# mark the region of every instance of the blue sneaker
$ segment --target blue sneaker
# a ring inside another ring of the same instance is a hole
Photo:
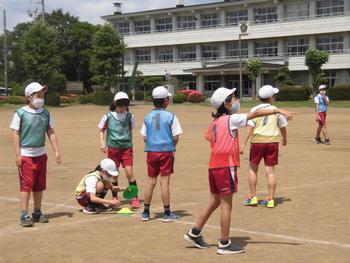
[[[146,212],[143,212],[141,216],[141,220],[144,221],[149,221],[150,219],[150,214]]]
[[[164,222],[168,222],[180,220],[180,216],[177,215],[173,213],[168,214],[170,215],[165,215],[164,214],[163,219],[162,221]]]

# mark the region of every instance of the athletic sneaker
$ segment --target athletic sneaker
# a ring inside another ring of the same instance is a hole
[[[324,144],[326,145],[330,145],[330,140],[329,139],[325,139]]]
[[[171,213],[168,215],[164,214],[163,219],[162,221],[164,222],[168,222],[180,220],[180,216],[177,215],[173,213]]]
[[[275,199],[270,199],[272,200],[264,200],[260,202],[260,205],[264,207],[270,208],[274,208],[275,207],[274,200]]]
[[[99,212],[95,210],[97,209],[95,209],[89,205],[85,207],[82,211],[87,214],[95,214]]]
[[[33,222],[46,223],[48,223],[49,222],[49,218],[47,217],[48,216],[41,213],[32,213],[32,218]]]
[[[218,241],[218,245],[217,254],[224,255],[229,254],[233,254],[242,253],[246,251],[242,248],[237,246],[234,246],[231,242],[231,240],[229,240],[228,244],[225,245],[220,242],[222,241]]]
[[[141,220],[144,221],[149,221],[150,219],[150,214],[146,212],[143,212],[141,216]]]
[[[197,235],[193,234],[191,228],[184,236],[184,238],[192,244],[196,246],[198,248],[202,249],[209,248],[209,246],[203,239],[202,235]]]
[[[110,207],[106,207],[105,205],[101,204],[94,204],[93,206],[94,210],[96,210],[98,212],[108,212],[112,211],[112,208]]]
[[[313,140],[313,142],[315,142],[317,144],[323,144],[324,143],[319,136],[318,139],[316,136]]]
[[[243,205],[246,206],[256,206],[258,204],[258,200],[256,196],[252,197],[250,197],[244,200]]]
[[[23,215],[25,216],[21,216],[20,221],[20,225],[24,227],[29,227],[33,226],[34,223],[33,222],[29,215]]]
[[[136,197],[132,199],[131,202],[131,208],[135,210],[140,208],[140,200]]]

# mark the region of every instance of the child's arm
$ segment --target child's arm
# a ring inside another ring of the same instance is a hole
[[[286,127],[284,127],[280,128],[280,129],[282,137],[282,145],[286,146],[287,144],[287,132]]]
[[[100,150],[104,153],[108,152],[107,151],[107,148],[105,144],[105,131],[104,129],[100,129],[99,135],[100,145]]]
[[[173,140],[175,147],[177,145],[179,140],[179,136],[177,135],[175,136],[173,136]]]
[[[16,159],[15,162],[17,167],[21,167],[21,162],[20,145],[20,136],[19,131],[13,129],[12,132],[13,137],[13,141],[15,152]]]
[[[47,132],[48,136],[55,153],[56,159],[56,163],[59,164],[60,164],[62,160],[61,159],[60,149],[59,148],[56,136],[54,129],[50,128]]]
[[[291,112],[281,109],[275,108],[277,109],[263,109],[247,113],[247,120],[250,120],[259,117],[267,116],[275,114],[281,114],[283,115],[288,119],[286,120],[291,121],[293,117],[293,112]]]
[[[244,154],[244,150],[247,143],[249,139],[253,133],[254,129],[254,127],[248,125],[247,128],[247,133],[245,138],[240,148],[240,154]]]
[[[90,193],[90,198],[91,202],[101,204],[105,204],[113,206],[117,206],[121,205],[121,202],[117,199],[113,199],[107,200],[109,199],[104,199],[97,197],[95,193]]]

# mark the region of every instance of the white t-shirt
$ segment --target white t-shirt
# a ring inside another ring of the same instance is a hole
[[[251,111],[252,112],[262,109],[277,109],[276,107],[268,103],[264,103],[257,105],[258,106],[252,108]],[[284,115],[280,114],[278,114],[278,127],[281,128],[286,127],[288,124],[288,122]],[[249,120],[247,124],[248,125],[254,127],[255,127],[255,122],[253,120]]]
[[[247,114],[234,114],[230,115],[230,129],[231,131],[239,128],[244,127],[247,125]]]
[[[96,193],[96,184],[97,186],[98,178],[95,176],[90,176],[85,179],[86,192],[89,193]]]
[[[40,156],[46,153],[46,151],[45,147],[21,147],[21,156],[34,157]],[[19,131],[20,130],[20,126],[21,120],[17,112],[15,112],[12,121],[10,125],[11,130]],[[29,113],[33,113],[37,114],[43,112],[44,108],[37,109],[33,109],[28,106],[25,106],[21,108]],[[55,128],[54,120],[53,119],[50,114],[50,116],[49,125],[51,129]]]
[[[116,118],[119,121],[124,121],[126,117],[127,113],[128,112],[118,113],[113,111],[113,112],[110,113],[114,116],[112,117]],[[100,121],[99,125],[98,123],[98,128],[100,129],[104,129],[106,124],[107,118],[107,114],[105,114]],[[132,113],[131,120],[131,127],[134,129],[136,126],[134,116]]]
[[[172,129],[172,136],[176,136],[182,133],[183,133],[183,131],[179,122],[176,116],[174,116],[174,117],[171,129]],[[143,123],[140,133],[142,133],[140,134],[146,137],[147,135],[147,129],[145,123]]]

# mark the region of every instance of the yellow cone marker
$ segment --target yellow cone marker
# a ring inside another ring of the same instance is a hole
[[[116,213],[119,215],[131,215],[134,213],[128,208],[122,208]]]

